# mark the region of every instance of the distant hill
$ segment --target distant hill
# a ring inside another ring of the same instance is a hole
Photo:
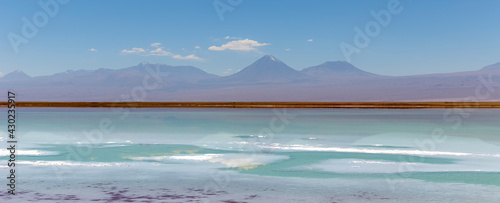
[[[30,76],[26,74],[23,71],[17,70],[16,71],[9,73],[0,78],[0,81],[13,81],[26,80],[31,78]]]
[[[224,77],[221,81],[235,81],[245,83],[271,83],[290,82],[307,79],[307,75],[304,74],[290,67],[273,56],[271,55],[266,55],[261,58],[242,70],[232,75]]]
[[[490,65],[486,66],[480,70],[487,71],[500,71],[500,62],[498,63],[497,63]]]
[[[191,66],[172,66],[161,64],[141,63],[137,65],[121,69],[73,70],[46,76],[30,77],[21,71],[17,71],[7,74],[0,79],[0,91],[15,90],[20,99],[28,101],[130,101],[138,97],[143,101],[461,101],[465,99],[496,100],[500,98],[500,63],[487,66],[477,71],[437,74],[402,76],[389,76],[379,75],[362,70],[349,63],[342,61],[326,62],[316,66],[309,67],[299,71],[290,67],[272,55],[266,55],[235,74],[223,77],[207,73],[201,69]],[[154,81],[161,81],[152,89],[140,88]],[[5,100],[5,94],[0,94],[0,99]]]
[[[95,70],[79,70],[75,71],[69,70],[68,71],[47,76],[41,76],[32,78],[30,81],[25,81],[24,86],[31,84],[35,86],[56,86],[60,87],[71,86],[87,87],[91,86],[106,87],[132,87],[142,84],[145,76],[152,73],[164,80],[164,85],[174,85],[178,83],[195,83],[202,80],[210,79],[220,77],[215,75],[207,73],[197,68],[190,66],[172,66],[161,64],[156,64],[142,63],[134,66],[122,69],[107,69],[103,68]]]
[[[306,68],[301,71],[310,76],[318,78],[335,78],[354,77],[379,76],[376,74],[370,73],[357,68],[351,64],[347,62],[343,61],[330,61],[319,65]]]

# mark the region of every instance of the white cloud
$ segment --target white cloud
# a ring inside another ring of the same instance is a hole
[[[0,71],[0,78],[3,74],[2,71],[1,73]]]
[[[173,55],[173,54],[167,51],[163,50],[163,48],[157,48],[157,49],[150,51],[149,55],[160,56],[169,56]]]
[[[313,42],[313,39],[309,39],[306,41],[310,42]]]
[[[130,53],[128,54],[133,53],[141,53],[146,52],[146,50],[142,48],[133,48],[130,50],[125,50],[125,49],[120,52],[125,53]]]
[[[177,55],[173,55],[172,58],[184,60],[202,60],[201,58],[196,56],[193,54],[185,56]]]
[[[195,49],[200,49],[200,46],[195,46]]]
[[[232,41],[220,46],[221,47],[213,46],[212,46],[207,49],[214,51],[234,50],[239,51],[251,51],[256,50],[256,47],[271,45],[268,43],[260,43],[256,41],[248,39],[246,39],[242,40]]]
[[[235,37],[227,36],[223,39],[241,39],[241,37]]]
[[[226,75],[232,72],[233,69],[227,69],[222,73],[225,75]]]
[[[149,55],[156,56],[169,56],[175,59],[188,60],[201,60],[203,59],[193,54],[185,56],[180,55],[171,53],[171,52],[163,50],[163,48],[157,48],[157,49],[150,51]]]
[[[285,49],[285,51],[290,51],[292,49]]]
[[[97,52],[97,50],[93,48],[92,48],[88,50],[92,52]]]
[[[160,47],[162,43],[154,43],[149,45],[154,48],[156,49],[152,50],[141,48],[134,48],[130,50],[122,50],[122,53],[144,53],[143,56],[168,56],[175,59],[186,60],[199,60],[199,61],[203,60],[203,59],[193,54],[185,56],[180,55],[176,54],[173,53],[164,49],[164,47]]]

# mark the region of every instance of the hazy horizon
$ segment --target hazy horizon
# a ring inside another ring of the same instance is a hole
[[[49,76],[55,74],[71,71],[82,71],[80,70],[89,71],[96,71],[100,69],[104,69],[117,70],[133,67],[143,64],[162,65],[177,67],[190,66],[201,69],[202,70],[210,74],[216,75],[222,77],[229,76],[239,72],[240,71],[252,64],[245,65],[247,66],[241,68],[236,71],[229,74],[222,74],[212,73],[207,71],[201,67],[198,67],[190,65],[177,65],[179,66],[174,65],[159,63],[151,63],[147,61],[140,62],[142,63],[114,69],[112,69],[104,67],[99,68],[81,69],[69,69],[65,71],[61,72],[59,72],[49,73],[45,75],[41,75],[33,76],[27,73],[22,70],[15,70],[11,72],[0,75],[0,79],[1,78],[10,73],[17,72],[22,72],[31,77]],[[500,63],[500,62],[498,63],[490,64],[481,66],[476,69],[468,70],[464,71],[450,72],[427,73],[422,74],[406,75],[399,75],[402,76],[415,76],[420,75],[439,74],[454,73],[472,71],[477,71],[487,66],[496,65]],[[337,61],[324,61],[324,62],[309,66],[298,69],[294,67],[290,67],[298,71],[301,71],[308,68],[326,63],[331,62],[345,62],[349,63],[349,62],[341,60]],[[370,72],[375,74],[382,75],[377,73],[372,72]],[[273,56],[271,55],[264,55],[267,56]],[[361,68],[359,69],[363,70],[365,69]],[[387,76],[391,76],[389,75],[384,75]]]

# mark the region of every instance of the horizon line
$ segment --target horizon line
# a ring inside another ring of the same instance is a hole
[[[22,102],[16,102],[16,107],[37,108],[325,108],[348,109],[436,109],[459,108],[500,108],[500,101],[486,102],[455,102],[451,101],[408,102],[325,102],[267,102],[263,101],[255,102],[236,102],[238,101],[230,102],[47,102],[26,101]],[[8,106],[8,102],[0,102],[0,107],[3,108]]]

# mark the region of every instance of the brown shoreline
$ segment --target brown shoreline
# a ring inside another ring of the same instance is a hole
[[[500,102],[16,102],[16,107],[36,107],[40,108],[47,107],[85,108],[357,108],[380,109],[413,109],[436,108],[500,108]],[[7,107],[7,102],[0,102],[0,107]]]

